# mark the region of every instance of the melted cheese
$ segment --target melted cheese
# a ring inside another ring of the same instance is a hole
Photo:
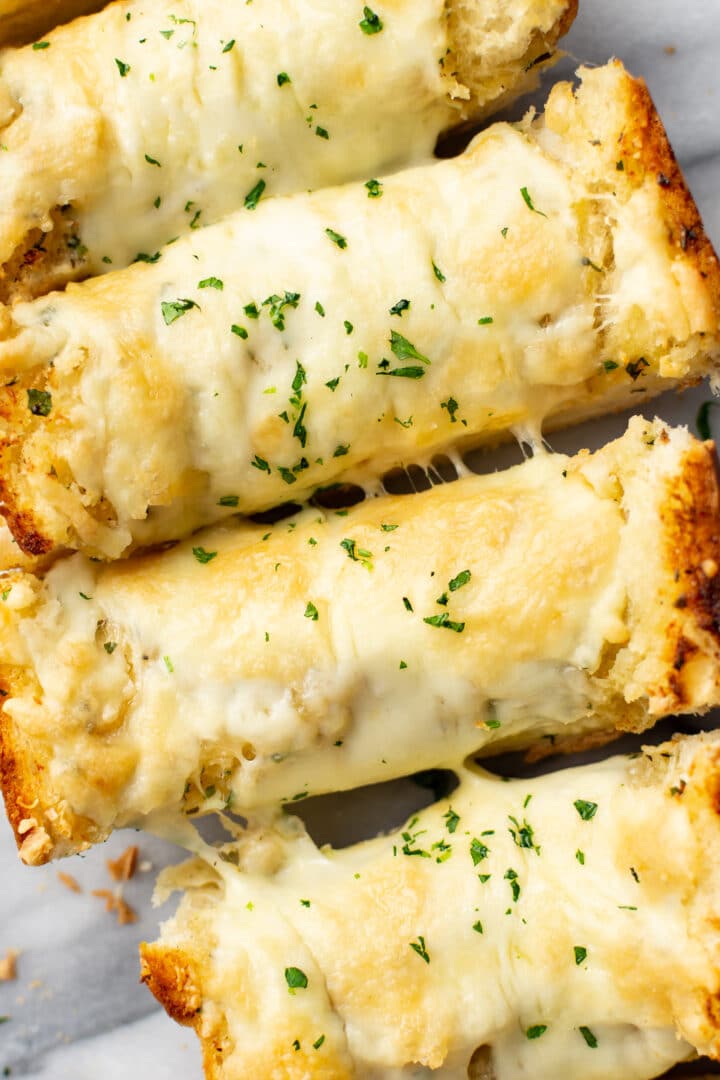
[[[42,581],[17,573],[2,603],[4,656],[17,672],[3,710],[43,783],[39,795],[57,838],[57,810],[69,821],[93,821],[97,836],[160,809],[216,810],[232,798],[235,808],[259,805],[377,781],[458,760],[476,750],[648,724],[652,716],[706,707],[719,700],[717,645],[689,616],[683,634],[694,643],[684,691],[673,664],[680,596],[699,569],[675,551],[674,492],[683,492],[687,457],[698,444],[687,434],[637,420],[626,437],[593,456],[541,455],[506,473],[466,478],[412,497],[375,498],[343,515],[310,509],[272,528],[239,522],[198,536],[164,553],[106,566],[77,555],[58,562]],[[637,581],[637,553],[643,551],[643,578]]]
[[[440,62],[451,47],[444,0],[389,0],[383,6],[382,31],[368,34],[362,31],[363,6],[322,0],[163,0],[147,4],[128,1],[114,4],[97,16],[52,34],[48,49],[9,51],[2,56],[3,142],[0,177],[4,198],[0,262],[6,261],[32,228],[51,229],[50,214],[56,207],[71,206],[85,276],[128,264],[141,252],[149,254],[181,233],[210,223],[237,209],[260,183],[265,196],[332,185],[356,177],[364,179],[430,156],[440,132],[489,100],[469,102],[470,94]],[[550,31],[567,6],[560,0],[528,4],[502,36],[505,52],[495,46],[505,85],[486,90],[490,100],[523,76],[522,60],[532,33]],[[476,33],[486,30],[478,14]],[[42,146],[42,168],[38,167],[38,146]]]
[[[342,850],[317,849],[292,818],[241,831],[238,842],[204,854],[215,870],[196,864],[170,872],[165,882],[190,889],[177,917],[165,926],[161,945],[189,957],[195,984],[202,988],[202,1011],[196,1022],[218,1080],[271,1075],[286,1080],[327,1077],[378,1080],[428,1076],[456,1080],[479,1074],[498,1080],[554,1080],[563,1075],[591,1080],[647,1080],[697,1052],[715,1054],[719,1049],[713,1009],[718,987],[717,873],[707,853],[720,837],[712,795],[717,785],[718,740],[705,735],[648,751],[642,760],[620,758],[535,779],[505,783],[481,771],[461,773],[461,785],[449,799],[422,811],[397,833]],[[308,983],[289,992],[286,970],[295,968]]]
[[[2,459],[6,500],[50,542],[113,558],[135,546],[174,538],[236,510],[251,513],[344,477],[359,479],[466,439],[497,440],[510,429],[538,432],[544,419],[579,408],[601,411],[704,373],[717,353],[717,315],[691,258],[668,244],[655,174],[643,186],[615,168],[617,145],[584,148],[590,177],[546,149],[548,124],[560,123],[552,97],[544,126],[527,130],[499,124],[480,134],[462,157],[385,179],[380,198],[371,198],[364,184],[268,201],[166,247],[156,265],[139,266],[12,309],[0,342],[0,366],[20,377],[2,390],[13,421],[2,426],[12,449]],[[618,65],[586,74],[584,94],[593,102],[601,90],[623,99],[634,85]],[[27,390],[45,386],[53,398],[48,417],[29,415]],[[613,190],[596,196],[611,154]],[[582,118],[584,96],[572,105]]]

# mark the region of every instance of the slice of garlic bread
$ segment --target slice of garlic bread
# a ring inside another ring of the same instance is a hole
[[[466,754],[528,746],[559,749],[602,743],[623,730],[641,730],[668,713],[699,712],[720,703],[718,612],[720,518],[713,446],[693,439],[686,431],[636,418],[625,436],[594,454],[539,456],[506,472],[459,480],[416,495],[372,499],[342,514],[309,509],[272,527],[237,520],[162,552],[108,565],[77,555],[59,560],[43,578],[18,571],[4,577],[0,606],[2,788],[24,861],[32,863],[75,851],[155,811],[210,812],[231,804],[237,810],[380,781],[426,768],[456,765]]]
[[[720,269],[642,85],[616,64],[584,73],[582,87],[555,86],[543,117],[519,126],[492,125],[459,158],[407,171],[371,187],[361,184],[270,200],[178,241],[152,261],[0,313],[0,490],[4,512],[22,549],[36,555],[74,547],[99,558],[118,558],[139,546],[172,540],[238,511],[251,514],[345,478],[365,482],[400,462],[413,462],[455,445],[490,442],[624,406],[715,372],[719,355]]]
[[[451,798],[422,811],[395,833],[343,850],[317,849],[292,816],[252,827],[201,861],[167,872],[165,886],[188,889],[176,917],[165,924],[160,942],[142,947],[143,979],[175,1020],[194,1026],[202,1040],[207,1080],[239,1080],[250,1077],[299,1080],[433,1076],[441,1080],[582,1077],[588,1080],[648,1080],[697,1052],[719,1058],[720,949],[717,932],[720,879],[714,845],[719,844],[720,745],[717,734],[681,739],[638,755],[510,783],[485,773],[464,772]]]

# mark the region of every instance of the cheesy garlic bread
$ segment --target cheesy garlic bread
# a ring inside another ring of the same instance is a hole
[[[720,743],[716,734],[682,739],[644,752],[531,780],[503,781],[484,772],[464,770],[451,798],[422,811],[396,833],[341,850],[317,849],[296,818],[277,816],[192,864],[166,872],[166,886],[188,888],[176,917],[165,924],[159,944],[142,946],[144,980],[175,1019],[195,1027],[202,1042],[207,1080],[272,1077],[276,1080],[399,1080],[400,1076],[444,1080],[559,1080],[646,1080],[699,1053],[720,1059],[720,947],[717,910],[720,881],[713,846],[720,841]]]
[[[37,38],[59,25],[86,14],[97,11],[106,4],[109,0],[0,0],[0,45],[25,43]]]
[[[0,489],[4,513],[21,548],[33,555],[74,548],[112,560],[137,547],[171,540],[237,511],[253,513],[346,477],[362,482],[401,462],[417,461],[451,445],[498,441],[510,431],[538,436],[541,428],[612,409],[715,372],[719,354],[720,269],[643,86],[615,63],[584,73],[580,91],[562,83],[553,89],[544,116],[521,126],[495,125],[477,137],[463,156],[386,178],[375,191],[362,184],[272,200],[177,242],[147,263],[0,312]]]
[[[123,0],[89,19],[59,29],[39,44],[0,55],[0,186],[4,194],[0,239],[0,300],[20,299],[145,258],[183,232],[199,228],[241,207],[251,212],[263,197],[372,177],[430,156],[442,130],[492,111],[531,83],[574,18],[578,0],[383,0],[376,8],[343,0],[219,0]]]
[[[341,513],[309,509],[272,527],[237,520],[164,551],[108,565],[77,555],[60,560],[41,578],[20,571],[5,575],[0,595],[1,777],[6,805],[25,862],[37,863],[78,850],[157,811],[212,812],[227,806],[243,809],[366,784],[461,760],[465,755],[543,743],[548,751],[607,741],[621,730],[641,730],[667,714],[702,711],[720,702],[720,653],[717,619],[720,555],[720,514],[713,447],[680,430],[635,418],[625,436],[592,455],[541,455],[507,472],[470,477],[416,495],[378,498]]]

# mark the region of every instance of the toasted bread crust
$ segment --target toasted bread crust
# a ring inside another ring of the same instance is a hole
[[[0,716],[0,785],[8,818],[16,838],[21,859],[32,865],[40,865],[51,859],[55,845],[44,827],[45,813],[41,800],[42,784],[41,779],[42,767],[33,756],[22,747],[15,727],[3,712]],[[0,674],[0,694],[3,700],[12,693],[13,679],[6,674]]]
[[[157,944],[142,943],[140,948],[141,964],[141,982],[146,985],[171,1018],[181,1025],[198,1028],[203,999],[199,967],[183,949],[170,948]]]
[[[693,262],[705,282],[710,300],[720,322],[720,261],[706,232],[699,212],[676,158],[663,123],[656,109],[644,78],[628,79],[630,101],[628,115],[631,120],[621,137],[620,150],[622,156],[640,162],[647,173],[656,175],[668,233],[669,243],[678,253]]]
[[[688,660],[698,650],[698,636],[712,639],[716,652],[720,652],[720,495],[715,444],[710,441],[694,445],[685,457],[682,481],[669,492],[667,504],[661,511],[668,564],[678,582],[678,593],[673,604],[678,614],[673,626],[674,634],[668,637],[668,659],[671,669],[670,683],[679,707],[688,700],[689,688],[687,681]]]

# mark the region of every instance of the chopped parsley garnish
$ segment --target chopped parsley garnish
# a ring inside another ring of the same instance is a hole
[[[481,326],[490,325],[494,323],[493,317],[487,316],[478,319],[478,325]]]
[[[412,612],[414,611],[412,604],[408,597],[404,596],[403,601],[404,606],[407,611]]]
[[[379,15],[373,11],[367,4],[363,9],[363,18],[359,23],[361,30],[367,35],[374,35],[382,31],[383,27],[383,23]]]
[[[317,124],[315,131],[316,136],[324,139],[329,140],[330,136],[327,129]]]
[[[289,75],[285,72],[281,72],[276,75],[277,83],[278,87],[291,83],[291,79]]]
[[[79,592],[80,597],[85,600],[89,601],[93,599],[92,597],[82,592]]]
[[[40,41],[33,43],[32,48],[35,51],[40,51],[48,49],[51,45],[50,41]],[[4,1021],[8,1018],[3,1018]]]
[[[349,445],[338,444],[338,445],[333,453],[334,458],[345,456],[349,453]]]
[[[307,899],[300,899],[300,903],[303,907],[310,908],[311,904],[311,901]]]
[[[446,824],[447,831],[452,834],[454,834],[460,821],[459,815],[450,807],[443,816]]]
[[[108,655],[112,655],[115,650],[116,650],[117,646],[117,642],[104,642],[104,649]]]
[[[317,1050],[321,1048],[321,1047],[325,1041],[325,1036],[323,1033],[313,1044],[313,1048]]]
[[[131,66],[123,61],[116,58],[115,61],[116,64],[121,77],[126,77],[131,70]]]
[[[231,332],[235,335],[239,337],[244,340],[248,338],[248,333],[247,329],[237,324],[233,324],[231,327]]]
[[[278,471],[281,477],[288,485],[293,484],[297,481],[297,477],[291,470],[283,466],[278,467]]]
[[[625,365],[625,370],[634,382],[638,378],[644,369],[650,366],[645,357],[641,357],[637,360],[629,363]]]
[[[489,848],[480,840],[476,838],[473,838],[470,845],[470,852],[473,864],[473,866],[477,866],[482,861],[487,858],[490,852]]]
[[[604,360],[602,363],[603,369],[607,372],[617,369],[619,367],[618,363],[612,360]]]
[[[221,497],[218,501],[218,506],[225,507],[237,508],[239,504],[239,496],[235,495],[227,495]]]
[[[382,196],[383,192],[382,190],[383,184],[376,179],[371,179],[364,184],[368,192],[368,198],[378,198]]]
[[[388,370],[380,370],[375,373],[381,375],[392,377],[399,377],[415,379],[419,379],[425,376],[425,369],[417,366],[409,366],[405,368],[399,368]]]
[[[525,1032],[527,1039],[532,1040],[539,1038],[548,1030],[548,1026],[543,1024],[530,1026]]]
[[[540,856],[540,846],[536,844],[534,837],[534,831],[531,825],[524,818],[522,826],[514,816],[509,816],[509,820],[511,824],[509,831],[517,847],[534,850]]]
[[[313,621],[318,621],[319,617],[318,609],[316,607],[312,602],[308,602],[304,614],[305,618],[311,619]]]
[[[416,347],[402,335],[393,330],[390,337],[390,344],[392,352],[399,360],[414,359],[418,360],[425,364],[430,364],[430,360],[418,351]]]
[[[163,658],[163,661],[168,672],[172,674],[175,671],[174,666],[169,656],[165,655]]]
[[[406,299],[401,299],[389,309],[389,314],[402,317],[402,313],[410,308],[411,302]]]
[[[267,307],[270,319],[274,327],[281,332],[285,330],[285,307],[297,309],[302,294],[285,291],[284,297],[274,293],[262,302],[262,308]],[[249,305],[243,310],[251,317],[259,317],[252,314],[248,309],[257,305]],[[297,393],[299,389],[293,381],[293,388]]]
[[[467,584],[471,579],[472,575],[470,569],[462,571],[455,577],[449,581],[449,588],[451,592],[454,592]]]
[[[603,273],[603,268],[595,263],[587,256],[583,256],[581,262],[582,266],[588,266],[598,273]]]
[[[141,262],[149,264],[155,264],[161,259],[161,253],[159,251],[152,254],[141,252],[135,256],[134,262]]]
[[[219,291],[224,291],[224,282],[216,277],[212,276],[202,280],[198,284],[199,289],[213,288]]]
[[[235,44],[235,39],[230,39],[224,46],[222,50],[223,54],[230,52],[234,48]]]
[[[457,633],[463,633],[465,626],[465,622],[459,622],[451,620],[447,611],[441,614],[423,618],[423,621],[430,626],[441,628],[446,628]]]
[[[260,179],[246,195],[244,201],[244,207],[249,210],[255,210],[266,188],[266,183],[264,179]]]
[[[546,214],[536,208],[530,195],[527,187],[522,187],[520,193],[528,209],[539,215],[547,218]]]
[[[712,438],[712,433],[709,418],[710,409],[720,403],[713,400],[708,400],[699,407],[696,418],[696,428],[701,439],[708,440]]]
[[[201,546],[193,547],[192,552],[196,560],[203,565],[208,563],[217,557],[218,553],[217,551],[212,552],[208,551]]]
[[[248,318],[255,319],[255,320],[259,319],[260,312],[257,306],[254,302],[252,302],[246,305],[245,305],[243,309],[245,314]]]
[[[156,167],[162,167],[160,162],[146,153],[144,156],[147,163]]]
[[[585,855],[582,850],[578,849],[575,854],[576,859],[580,865],[585,865]]]
[[[325,383],[325,386],[334,392],[338,385],[340,380],[338,376],[336,378],[329,381]]]
[[[286,982],[290,993],[294,993],[298,989],[305,989],[308,985],[308,978],[302,970],[296,967],[286,967],[284,973]]]
[[[323,306],[320,301],[316,301],[315,306],[315,310],[320,317],[325,317],[325,310]]]
[[[515,903],[519,899],[521,888],[517,880],[518,874],[514,869],[510,868],[505,873],[504,878],[509,881],[511,889],[513,900]]]
[[[457,422],[456,412],[458,411],[459,407],[457,400],[451,397],[441,403],[441,409],[446,409],[452,423]]]
[[[580,1026],[578,1029],[589,1048],[597,1048],[598,1044],[597,1038],[589,1027],[585,1026]]]
[[[410,942],[410,948],[413,949],[428,965],[430,962],[430,957],[425,944],[424,936],[418,936],[418,942]]]
[[[483,927],[481,921],[474,922],[472,929],[478,933],[483,935]]]
[[[354,328],[352,323],[345,319],[343,323],[347,335],[352,334]]]
[[[267,461],[256,454],[255,457],[251,463],[251,465],[260,471],[271,473],[271,469]]]
[[[340,542],[340,546],[344,549],[351,560],[360,562],[368,569],[372,569],[372,553],[364,549],[358,547],[356,541],[349,538],[345,538]]]
[[[587,956],[587,949],[583,946],[574,946],[574,950],[575,964],[578,966],[582,964],[585,960]]]
[[[165,301],[161,302],[161,310],[164,321],[167,326],[171,325],[193,308],[200,310],[198,305],[195,301],[186,298],[173,301]]]
[[[446,277],[433,260],[431,263],[434,274],[437,280],[441,283],[446,283]]]
[[[50,413],[52,409],[52,396],[50,392],[36,389],[28,389],[27,394],[28,410],[35,416],[47,417]]]
[[[391,532],[396,530],[399,526],[396,524],[381,524],[380,528],[384,532]]]
[[[324,230],[326,234],[337,247],[343,250],[347,248],[348,244],[346,238],[329,227]]]
[[[574,806],[583,821],[589,821],[593,819],[598,809],[598,804],[588,801],[579,799],[574,801]]]
[[[403,670],[407,669],[407,663],[403,660],[401,660],[399,664],[399,670]]]

